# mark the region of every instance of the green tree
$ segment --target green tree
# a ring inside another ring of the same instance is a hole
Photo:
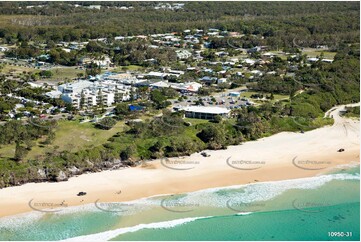
[[[130,145],[125,148],[125,150],[121,151],[120,156],[120,158],[124,161],[128,160],[135,154],[136,150],[136,147],[135,149],[134,145]]]
[[[44,78],[49,78],[53,76],[53,75],[52,71],[48,70],[44,70],[40,72],[39,75]]]
[[[100,66],[99,67],[96,63],[92,62],[86,66],[86,74],[89,76],[95,76],[99,74],[100,74],[101,71]]]
[[[222,117],[220,115],[216,115],[213,120],[215,123],[221,123],[222,121]]]
[[[17,142],[16,143],[15,153],[14,160],[19,162],[20,161],[27,155],[28,151],[26,148],[19,144],[21,143]]]
[[[131,113],[129,109],[129,105],[125,103],[120,103],[119,105],[118,103],[114,109],[116,115],[121,115],[126,116],[130,114]]]
[[[209,149],[217,149],[224,148],[226,145],[226,140],[224,130],[218,125],[210,123],[210,124],[205,125],[202,129],[197,135],[201,140],[207,144]]]
[[[85,97],[84,90],[82,90],[81,95],[80,102],[79,107],[80,105],[80,109],[83,109],[85,104]]]
[[[97,125],[96,126],[101,129],[103,129],[108,130],[112,128],[116,125],[117,121],[114,119],[110,117],[106,117],[102,119],[97,123]]]

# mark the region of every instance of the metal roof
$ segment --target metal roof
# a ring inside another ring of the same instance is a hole
[[[212,106],[214,107],[198,106],[190,106],[188,107],[184,107],[183,110],[186,111],[198,113],[202,113],[217,114],[227,114],[231,111],[230,110],[226,108],[218,107]]]

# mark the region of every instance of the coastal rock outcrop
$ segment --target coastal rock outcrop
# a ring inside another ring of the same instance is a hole
[[[56,176],[56,181],[58,182],[63,181],[67,181],[68,179],[68,178],[64,171],[60,171],[58,174],[57,178]]]
[[[81,174],[80,170],[76,167],[74,166],[69,168],[68,167],[68,171],[72,174],[70,175],[76,175]]]
[[[43,169],[38,169],[37,172],[39,179],[46,179],[47,177],[46,171]]]

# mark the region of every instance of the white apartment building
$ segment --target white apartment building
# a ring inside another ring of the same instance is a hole
[[[191,57],[192,55],[192,53],[187,50],[183,49],[179,49],[181,50],[176,50],[176,54],[178,59],[186,59]]]
[[[70,103],[77,108],[89,108],[95,106],[111,106],[117,103],[131,99],[130,97],[131,88],[135,87],[127,86],[112,80],[105,80],[93,82],[83,80],[73,83],[64,84],[59,86],[58,89],[62,94],[61,97],[65,102]]]

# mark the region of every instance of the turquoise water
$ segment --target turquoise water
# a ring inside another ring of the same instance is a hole
[[[319,208],[310,209],[309,211],[316,211],[316,213],[307,213],[294,210],[263,212],[242,216],[222,216],[202,219],[172,228],[168,229],[146,229],[133,233],[128,233],[115,238],[114,240],[201,240],[268,240],[266,241],[275,240],[321,240],[359,240],[360,236],[359,231],[359,203],[352,203],[350,204],[343,204],[325,208],[322,208],[322,212],[318,212]],[[352,237],[330,237],[327,233],[333,231],[353,232]]]
[[[0,240],[55,240],[68,238],[93,233],[99,231],[106,231],[119,222],[119,217],[113,215],[100,212],[81,212],[79,213],[72,213],[64,215],[50,214],[45,215],[38,219],[34,219],[21,226],[17,225],[13,225],[16,227],[12,227],[1,228],[0,224]]]
[[[174,196],[162,196],[138,200],[127,204],[122,203],[89,205],[67,209],[54,213],[46,213],[34,212],[22,215],[0,219],[0,240],[61,240],[70,238],[92,240],[246,240],[360,240],[360,194],[359,167],[341,169],[323,176],[282,181],[258,183],[245,185],[210,189]],[[330,236],[328,232],[345,232],[344,236]],[[351,232],[352,236],[346,236],[346,232]]]

